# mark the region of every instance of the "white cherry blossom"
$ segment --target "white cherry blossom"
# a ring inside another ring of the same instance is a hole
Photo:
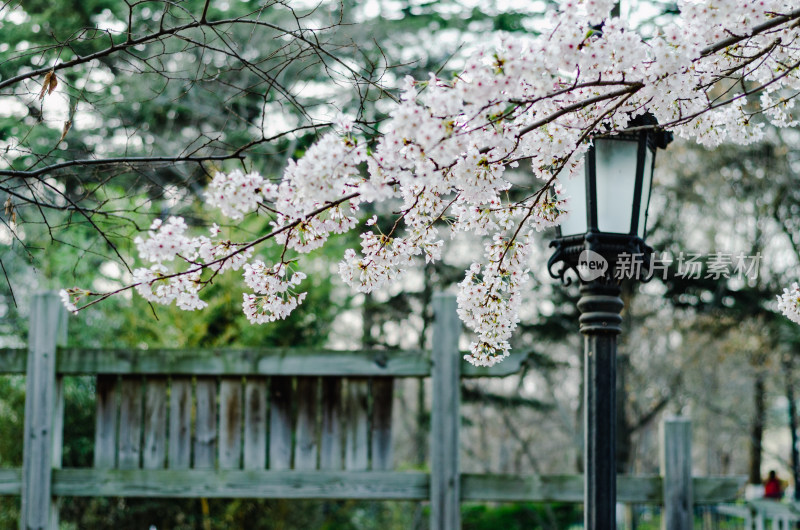
[[[800,324],[800,286],[796,282],[792,284],[791,289],[785,289],[782,295],[777,297],[778,299],[778,309],[788,318],[794,322]]]
[[[146,299],[194,310],[205,306],[198,294],[216,274],[243,269],[244,282],[254,293],[243,293],[243,309],[250,322],[261,323],[286,318],[306,297],[294,292],[305,276],[299,272],[288,273],[289,264],[326,244],[332,235],[355,230],[363,205],[392,202],[385,208],[399,213],[383,234],[374,215],[364,224],[360,251],[348,249],[338,267],[343,281],[358,292],[371,292],[398,280],[418,261],[439,261],[447,238],[464,231],[485,240],[484,254],[469,267],[459,288],[459,315],[476,336],[467,359],[488,366],[508,355],[511,335],[518,324],[522,290],[529,278],[532,233],[558,224],[570,204],[558,181],[583,173],[583,158],[594,134],[613,134],[627,128],[632,119],[648,111],[675,134],[710,147],[726,142],[745,144],[761,139],[765,119],[780,127],[795,124],[794,99],[800,90],[800,20],[795,2],[787,0],[680,0],[681,16],[647,41],[620,18],[608,18],[614,0],[563,0],[546,17],[539,36],[504,35],[495,43],[486,43],[465,60],[463,71],[446,80],[431,73],[425,80],[403,79],[398,102],[386,104],[388,118],[380,125],[381,134],[368,144],[353,120],[343,116],[296,160],[290,160],[280,180],[237,169],[215,175],[205,193],[206,203],[235,221],[254,214],[269,216],[271,233],[241,242],[218,239],[220,227],[212,226],[210,237],[190,235],[195,230],[177,216],[153,223],[147,236],[134,239],[141,259],[150,266],[136,269],[133,286]],[[797,283],[779,299],[780,311],[800,324]],[[271,266],[253,258],[255,245],[271,243],[282,247],[281,259]],[[74,311],[85,290],[62,291],[65,306]],[[511,173],[529,168],[528,180],[516,190]],[[719,91],[733,79],[741,90]]]

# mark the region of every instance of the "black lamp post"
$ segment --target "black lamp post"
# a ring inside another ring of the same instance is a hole
[[[567,285],[572,281],[564,275],[570,269],[579,277],[581,297],[578,302],[580,329],[585,339],[584,362],[584,528],[594,530],[611,530],[615,529],[616,479],[616,338],[621,329],[623,303],[620,296],[618,261],[622,254],[629,255],[628,267],[636,259],[646,269],[651,250],[644,242],[656,148],[665,148],[672,135],[656,130],[656,119],[648,114],[632,120],[628,127],[640,129],[634,132],[594,137],[592,146],[587,154],[585,179],[565,179],[562,185],[567,195],[571,197],[571,210],[558,229],[557,238],[550,243],[555,250],[547,265],[551,275]]]

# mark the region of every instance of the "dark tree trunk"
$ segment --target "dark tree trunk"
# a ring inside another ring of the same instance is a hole
[[[416,464],[421,468],[426,464],[427,460],[428,437],[430,429],[430,415],[426,407],[426,399],[425,378],[418,378],[417,383],[416,429],[414,436],[416,447]],[[425,269],[423,289],[420,300],[422,307],[423,326],[418,341],[419,350],[425,350],[427,333],[433,320],[432,300],[435,285],[438,279],[435,268],[433,264],[426,264]]]
[[[784,359],[785,391],[788,404],[788,418],[791,437],[791,461],[793,480],[795,485],[800,484],[800,465],[798,451],[797,420],[797,412],[795,399],[793,367],[794,361],[793,354],[789,353]],[[794,490],[794,501],[800,500],[800,489],[796,486]]]
[[[763,373],[760,370],[756,375],[754,383],[753,395],[754,403],[754,413],[751,426],[750,441],[749,470],[749,482],[752,484],[761,484],[761,468],[763,437],[765,417],[765,382]]]
[[[427,442],[429,419],[429,415],[426,408],[425,399],[425,379],[418,377],[417,384],[416,428],[415,435],[416,454],[415,455],[416,465],[421,467],[425,465],[427,457]]]

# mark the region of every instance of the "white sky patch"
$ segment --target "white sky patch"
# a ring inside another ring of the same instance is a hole
[[[268,102],[263,106],[262,115],[256,123],[262,124],[260,133],[265,137],[271,137],[296,128],[299,124],[297,116],[289,112],[285,111],[282,104],[278,102]]]
[[[130,148],[133,149],[141,149],[143,146],[143,141],[141,136],[135,134],[130,136],[126,135],[124,131],[117,130],[112,138],[110,138],[110,142],[115,148],[120,149]]]
[[[28,114],[28,110],[24,103],[23,103],[18,99],[14,97],[0,97],[0,117],[8,118],[11,117],[23,117]]]
[[[298,84],[293,87],[293,94],[298,97],[307,98],[315,98],[324,100],[337,96],[342,90],[334,84],[329,82],[308,81],[302,84]]]
[[[102,126],[103,122],[102,116],[95,112],[93,112],[91,106],[85,102],[79,102],[73,117],[73,127],[77,130],[86,130],[99,128]]]
[[[0,244],[5,245],[11,245],[14,238],[12,233],[8,226],[4,224],[0,224]]]
[[[11,9],[0,9],[0,22],[4,22],[6,21],[16,25],[19,25],[29,21],[31,17],[20,7],[18,6]]]
[[[120,33],[126,30],[126,23],[113,17],[113,13],[108,9],[104,9],[100,14],[96,15],[93,19],[98,29],[108,31],[115,33]]]
[[[99,269],[102,274],[107,277],[115,280],[120,279],[122,274],[122,270],[120,266],[115,262],[111,261],[105,261],[100,265]]]
[[[328,341],[328,347],[338,350],[357,349],[361,347],[361,342],[363,321],[360,309],[355,309],[338,312],[331,327],[331,332]]]
[[[96,277],[92,282],[92,290],[102,293],[105,292],[109,292],[117,290],[122,287],[121,283],[114,281],[101,277]]]
[[[166,202],[168,208],[173,208],[178,205],[181,201],[189,196],[189,191],[185,188],[180,187],[173,185],[167,185],[164,189],[163,197]]]
[[[357,17],[360,19],[362,18],[366,20],[378,17],[381,13],[381,6],[379,0],[367,0],[364,4],[362,8],[362,13],[363,17]]]
[[[42,114],[44,123],[51,128],[58,129],[62,129],[65,121],[69,119],[69,99],[63,90],[60,83],[51,94],[45,96],[42,102]]]
[[[0,159],[0,168],[6,168],[10,166],[10,162],[25,154],[19,149],[16,147],[19,145],[17,140],[13,137],[8,141],[4,141],[0,140],[0,149],[3,155]]]
[[[114,83],[115,79],[114,75],[97,61],[92,61],[87,68],[89,72],[74,82],[77,89],[85,89],[93,92],[97,92]]]

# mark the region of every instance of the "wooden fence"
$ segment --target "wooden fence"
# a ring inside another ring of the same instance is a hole
[[[783,503],[770,499],[755,499],[746,503],[733,505],[722,504],[714,506],[709,514],[711,516],[718,514],[724,516],[730,521],[742,522],[744,530],[793,530],[800,521],[800,505],[794,502]]]
[[[453,296],[436,296],[433,352],[365,351],[307,351],[294,349],[92,350],[57,347],[64,335],[66,316],[55,293],[40,293],[33,298],[28,349],[0,349],[0,374],[27,374],[23,468],[0,470],[0,495],[22,495],[22,528],[57,528],[57,498],[74,496],[371,499],[430,500],[432,529],[450,530],[460,528],[460,501],[505,501],[582,502],[583,480],[579,475],[537,476],[461,473],[459,467],[460,379],[472,377],[502,377],[518,372],[526,359],[520,353],[491,368],[477,368],[462,361],[458,348],[460,328]],[[667,529],[685,529],[694,505],[734,500],[744,477],[690,477],[690,428],[687,420],[673,419],[663,423],[661,476],[620,476],[618,482],[619,502],[664,504]],[[393,470],[391,439],[394,378],[432,378],[431,472]],[[96,377],[96,426],[93,468],[61,468],[64,416],[63,376],[88,375]]]

